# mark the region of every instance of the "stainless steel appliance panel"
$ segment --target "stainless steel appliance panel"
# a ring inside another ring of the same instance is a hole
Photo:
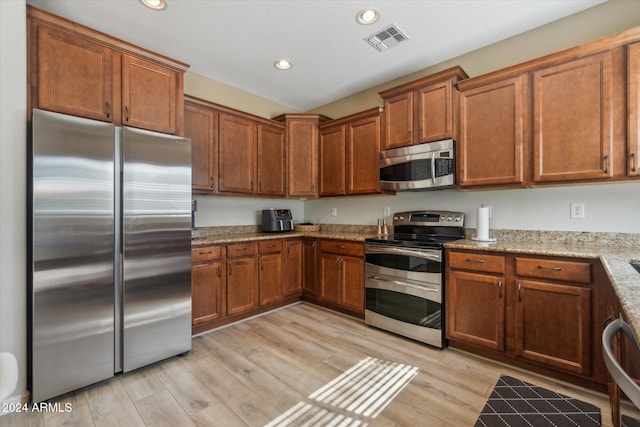
[[[123,241],[123,371],[126,372],[191,349],[191,159],[190,140],[168,135],[123,127],[122,168]]]
[[[114,371],[114,294],[113,290],[114,270],[114,139],[115,127],[111,124],[93,121],[40,110],[33,110],[32,226],[31,319],[31,360],[32,396],[35,402],[41,401],[102,380],[112,376]]]

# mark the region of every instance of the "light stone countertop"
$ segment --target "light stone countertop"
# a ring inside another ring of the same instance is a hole
[[[492,233],[498,240],[494,243],[479,242],[469,239],[459,240],[445,244],[445,248],[452,249],[481,250],[492,252],[505,252],[517,254],[525,254],[599,259],[602,263],[618,298],[626,320],[630,325],[636,336],[640,338],[640,274],[629,264],[640,260],[640,235],[620,233],[605,233],[513,232],[504,230]],[[467,237],[474,235],[467,232]]]

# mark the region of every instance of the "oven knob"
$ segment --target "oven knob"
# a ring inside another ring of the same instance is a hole
[[[453,219],[453,217],[452,216],[448,216],[447,219],[447,221],[452,221]]]
[[[400,216],[400,220],[402,221],[406,219],[405,218],[404,216]]]
[[[396,217],[395,215],[393,219],[396,221],[400,218],[396,215]]]
[[[462,219],[458,216],[454,218],[456,219],[455,220],[456,222],[460,222],[461,220]]]
[[[441,221],[444,221],[445,220],[445,216],[443,214],[440,218]]]

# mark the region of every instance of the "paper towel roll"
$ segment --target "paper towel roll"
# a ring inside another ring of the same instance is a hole
[[[478,207],[477,210],[477,221],[476,238],[479,240],[489,240],[489,207]]]

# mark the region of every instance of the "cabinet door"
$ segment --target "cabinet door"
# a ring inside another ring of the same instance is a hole
[[[219,113],[219,159],[220,177],[219,192],[254,193],[254,185],[256,166],[256,127],[255,122],[242,117]]]
[[[150,62],[122,54],[122,124],[172,134],[176,134],[176,113],[178,92],[177,85],[177,73],[173,71]]]
[[[40,25],[38,29],[38,103],[37,107],[48,110],[109,122],[113,121],[114,108],[112,91],[113,87],[112,50],[79,37]]]
[[[460,93],[460,132],[458,168],[459,184],[464,187],[507,184],[518,184],[523,182],[523,147],[524,143],[523,122],[523,88],[525,80],[522,76],[491,84]]]
[[[285,146],[284,131],[282,128],[266,126],[262,124],[258,125],[257,144],[257,162],[258,194],[284,196],[285,194],[285,176],[284,172],[285,160]]]
[[[262,306],[281,301],[283,297],[283,272],[284,266],[282,252],[263,254],[259,256],[259,285],[260,305]]]
[[[227,260],[227,314],[232,315],[252,310],[258,306],[257,302],[258,298],[257,293],[257,257],[247,257],[245,258],[238,258]]]
[[[591,289],[585,287],[521,280],[517,282],[516,297],[516,332],[515,343],[517,356],[587,376],[591,371]]]
[[[340,258],[339,267],[341,279],[340,296],[340,304],[344,307],[359,313],[364,313],[364,260],[360,258],[344,256]]]
[[[224,265],[220,260],[205,264],[197,264],[192,267],[192,325],[194,326],[219,319],[223,316],[222,297],[222,293],[223,281],[225,277],[224,271]]]
[[[184,120],[185,122],[185,137],[191,138],[192,168],[192,189],[199,190],[215,191],[217,179],[217,134],[218,117],[217,113],[211,110],[191,104],[185,104]]]
[[[447,277],[446,320],[446,326],[447,338],[496,350],[504,351],[505,337],[505,305],[503,277],[474,273],[451,271]]]
[[[380,192],[379,174],[380,130],[380,116],[376,116],[371,118],[365,119],[352,123],[347,126],[347,143],[346,147],[347,167],[347,180],[346,182],[348,194],[368,194]]]
[[[413,114],[413,96],[412,92],[408,92],[384,100],[384,123],[385,135],[384,148],[388,149],[408,146],[412,144]]]
[[[451,80],[424,87],[416,91],[414,95],[416,97],[417,109],[416,129],[414,129],[419,143],[435,141],[454,137],[453,130],[453,85]]]
[[[320,135],[320,196],[337,195],[345,195],[345,179],[346,175],[345,170],[346,165],[345,158],[345,143],[346,137],[345,130],[345,126],[339,126],[321,130]]]
[[[300,294],[302,290],[303,276],[303,246],[301,240],[288,240],[285,244],[285,287],[284,292],[285,296]]]
[[[339,266],[340,258],[338,255],[327,253],[321,253],[320,258],[320,280],[318,292],[318,297],[320,300],[330,302],[336,304],[340,303],[340,284],[341,278]]]
[[[303,294],[314,299],[316,295],[316,285],[318,276],[317,257],[317,250],[318,244],[316,240],[303,240],[302,244],[303,246]]]
[[[287,122],[287,193],[289,196],[302,197],[315,197],[318,193],[317,185],[318,175],[318,126],[317,119],[293,119]]]
[[[628,124],[628,149],[627,174],[631,176],[636,176],[640,175],[640,83],[640,43],[636,43],[628,47]]]
[[[533,73],[534,129],[534,180],[538,182],[604,178],[613,176],[612,148],[613,140],[612,109],[612,60],[609,52],[555,66]]]

